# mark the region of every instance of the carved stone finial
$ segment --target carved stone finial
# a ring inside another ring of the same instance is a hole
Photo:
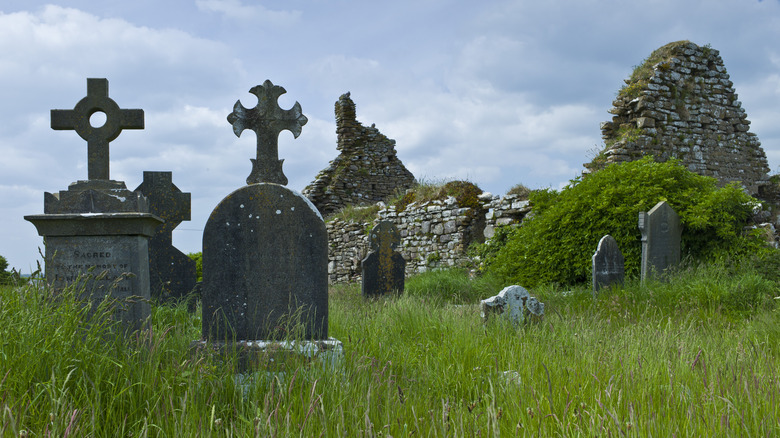
[[[257,96],[259,101],[253,109],[246,109],[239,100],[235,103],[233,111],[226,120],[233,126],[234,133],[239,137],[244,129],[253,130],[257,136],[257,159],[251,159],[253,165],[252,170],[247,180],[247,184],[266,182],[286,185],[288,181],[282,170],[283,159],[278,159],[278,135],[283,130],[289,130],[297,139],[308,120],[302,113],[300,104],[296,102],[290,110],[282,110],[278,104],[278,97],[287,92],[283,87],[273,84],[270,80],[266,80],[263,84],[253,87],[249,92]]]

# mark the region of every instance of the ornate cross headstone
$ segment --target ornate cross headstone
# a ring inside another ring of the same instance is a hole
[[[147,196],[150,212],[166,221],[158,227],[154,236],[149,240],[149,252],[151,296],[164,301],[168,301],[183,298],[194,289],[197,278],[195,262],[172,245],[172,231],[183,221],[189,221],[191,217],[191,194],[182,192],[172,182],[172,172],[157,172],[145,171],[143,182],[135,190]]]
[[[365,298],[382,295],[392,292],[400,294],[404,291],[405,272],[406,262],[402,255],[395,250],[401,239],[398,230],[391,221],[381,221],[370,231],[369,238],[371,249],[368,255],[362,262],[362,293]]]
[[[109,180],[109,143],[118,137],[123,129],[144,129],[144,114],[142,109],[120,109],[116,102],[108,96],[108,79],[87,78],[87,96],[81,99],[72,110],[51,110],[51,127],[55,130],[75,130],[79,136],[88,142],[88,180]],[[106,117],[105,123],[100,127],[93,127],[90,122],[90,117],[97,112],[104,112]]]
[[[244,129],[249,129],[255,131],[257,138],[257,159],[250,159],[253,165],[252,170],[247,180],[247,184],[267,182],[286,185],[288,181],[282,170],[283,159],[278,158],[278,135],[283,130],[290,130],[296,139],[300,134],[303,127],[309,120],[302,114],[300,105],[297,101],[290,110],[282,110],[278,104],[278,97],[287,92],[283,87],[273,84],[270,80],[266,80],[263,84],[253,87],[249,92],[257,96],[259,101],[253,109],[246,109],[239,100],[235,103],[233,111],[228,117],[229,123],[233,125],[234,134],[239,137]]]
[[[678,265],[680,261],[681,228],[679,216],[667,202],[661,201],[648,212],[639,212],[639,226],[642,236],[641,278],[643,282],[648,276],[657,275],[663,275],[670,269]]]
[[[624,258],[618,247],[616,240],[611,235],[605,235],[599,242],[596,252],[592,255],[592,268],[593,296],[595,297],[598,291],[603,288],[608,287],[614,284],[621,284],[624,280]]]

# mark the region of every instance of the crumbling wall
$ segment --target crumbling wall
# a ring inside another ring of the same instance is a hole
[[[659,162],[675,157],[695,173],[715,177],[721,185],[738,180],[752,195],[768,182],[769,168],[765,154],[756,135],[748,131],[750,123],[733,87],[718,51],[707,46],[701,47],[686,40],[668,44],[654,51],[643,64],[637,67],[614,101],[610,113],[614,115],[611,121],[602,123],[601,129],[606,148],[591,162],[584,166],[590,171],[595,171],[611,163],[637,160],[645,155],[653,155]]]
[[[325,217],[348,205],[362,205],[371,204],[384,200],[400,191],[411,188],[415,181],[413,174],[407,170],[396,154],[395,141],[386,137],[375,126],[365,127],[356,120],[355,104],[350,97],[350,93],[346,93],[339,98],[335,105],[335,111],[338,141],[336,145],[341,154],[330,162],[328,167],[320,172],[312,183],[302,191]]]

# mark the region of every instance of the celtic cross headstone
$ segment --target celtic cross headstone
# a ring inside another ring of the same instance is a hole
[[[367,256],[362,262],[362,293],[364,297],[371,297],[383,295],[392,292],[399,294],[403,292],[404,288],[406,260],[395,249],[400,242],[400,235],[393,222],[387,221],[381,221],[369,232],[369,241],[371,250]]]
[[[249,92],[257,96],[259,104],[251,109],[245,108],[238,99],[235,104],[233,111],[228,117],[228,121],[233,127],[235,135],[239,137],[244,129],[251,129],[256,133],[257,141],[257,158],[251,160],[253,167],[246,184],[266,182],[286,185],[288,181],[282,170],[283,159],[279,159],[278,152],[278,136],[282,130],[289,130],[297,139],[308,120],[302,113],[300,104],[296,101],[292,108],[288,110],[281,109],[278,104],[278,98],[287,91],[282,87],[274,84],[267,79],[263,84],[251,88]]]
[[[144,129],[144,114],[142,109],[120,109],[116,102],[108,96],[108,80],[103,78],[87,78],[87,96],[81,99],[72,110],[51,109],[51,127],[55,130],[75,130],[80,137],[88,142],[88,180],[109,180],[109,143],[118,137],[123,129]],[[93,127],[90,120],[93,114],[100,112],[105,114],[106,119],[103,125],[98,127]]]
[[[195,262],[189,257],[173,246],[172,241],[172,231],[183,221],[189,221],[191,217],[191,194],[182,192],[172,181],[172,172],[168,171],[157,172],[145,171],[143,175],[143,181],[135,190],[147,196],[150,212],[166,221],[158,227],[154,235],[149,242],[149,253],[151,296],[164,302],[174,301],[185,297],[194,289],[197,279]]]
[[[88,180],[73,182],[65,191],[44,194],[44,214],[24,217],[35,225],[45,244],[46,281],[57,291],[74,284],[93,312],[104,298],[111,298],[114,303],[114,317],[121,321],[128,332],[143,328],[150,315],[149,254],[148,241],[162,220],[148,212],[147,200],[143,195],[128,190],[124,182],[109,180],[109,142],[115,139],[123,129],[143,129],[143,110],[122,110],[108,95],[108,81],[104,79],[87,79],[88,94],[78,102],[73,110],[51,110],[51,127],[56,130],[74,129],[88,144]],[[96,112],[104,112],[107,120],[101,127],[93,127],[89,118]]]

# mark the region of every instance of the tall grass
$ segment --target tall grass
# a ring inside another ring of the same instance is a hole
[[[46,291],[33,288],[0,288],[0,436],[545,436],[776,436],[780,430],[780,342],[780,314],[774,308],[777,284],[752,271],[730,274],[721,265],[688,269],[667,282],[629,283],[603,292],[594,301],[588,289],[561,290],[551,287],[530,291],[547,305],[543,322],[518,328],[496,318],[483,325],[474,296],[493,288],[456,271],[409,279],[410,291],[400,297],[364,301],[358,284],[333,287],[330,298],[330,334],[344,343],[344,356],[335,368],[314,362],[281,372],[237,375],[235,361],[189,350],[190,342],[200,337],[200,315],[187,313],[186,307],[154,307],[151,328],[128,338],[110,335],[115,330],[109,318],[94,319],[86,329],[82,307],[67,295],[53,302]],[[460,294],[450,290],[472,287],[471,292]],[[449,292],[435,293],[437,281]]]

